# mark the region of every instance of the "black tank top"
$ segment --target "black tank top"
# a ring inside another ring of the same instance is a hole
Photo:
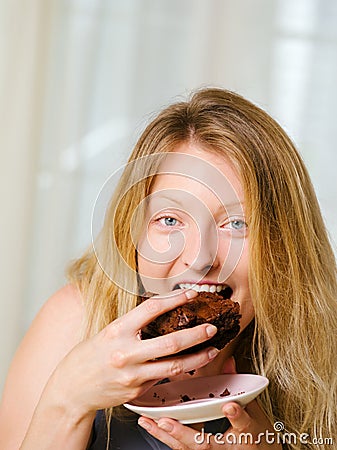
[[[170,447],[158,440],[148,433],[135,422],[124,422],[113,417],[111,421],[110,434],[109,450],[170,450]],[[104,411],[97,411],[96,417],[94,423],[91,444],[88,448],[88,450],[106,450],[107,438],[108,438],[107,427]],[[229,421],[225,418],[204,423],[205,425],[205,433],[224,433],[229,427]]]

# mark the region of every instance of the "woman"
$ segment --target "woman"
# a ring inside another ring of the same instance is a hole
[[[49,300],[37,317],[15,356],[5,389],[1,412],[1,442],[6,449],[57,449],[106,448],[106,432],[101,410],[107,410],[111,448],[202,448],[195,440],[195,430],[170,419],[162,419],[157,423],[141,417],[136,424],[129,424],[120,405],[136,397],[159,380],[186,377],[186,372],[196,369],[195,377],[234,370],[232,356],[236,360],[238,371],[250,371],[267,376],[270,381],[268,390],[244,410],[232,401],[222,410],[229,421],[227,433],[250,433],[255,436],[273,428],[274,421],[280,421],[298,438],[285,444],[286,449],[325,448],[314,443],[315,437],[336,439],[336,317],[336,264],[309,177],[301,159],[287,135],[266,113],[238,95],[221,89],[204,89],[194,94],[189,101],[170,105],[149,124],[136,145],[107,212],[103,230],[94,246],[70,268],[70,284]],[[205,285],[212,289],[220,284],[231,289],[233,298],[241,304],[241,334],[220,352],[211,347],[192,355],[174,356],[180,351],[210,338],[217,331],[207,324],[147,341],[139,340],[139,330],[154,318],[195,296],[195,286]],[[208,448],[256,449],[256,444],[242,445],[217,444],[214,439]],[[145,291],[160,294],[137,305],[139,296]],[[281,443],[264,441],[258,448],[279,449]],[[310,436],[304,443],[298,437],[304,433]],[[26,373],[23,389],[21,373]]]

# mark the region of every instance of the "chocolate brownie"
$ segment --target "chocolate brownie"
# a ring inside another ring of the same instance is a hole
[[[183,351],[182,353],[190,353],[198,351],[209,346],[213,346],[219,349],[221,349],[235,337],[239,333],[240,329],[239,321],[241,317],[239,303],[235,302],[230,299],[226,299],[217,293],[201,292],[191,301],[185,304],[163,314],[143,328],[141,333],[142,339],[147,339],[156,337],[187,328],[190,328],[205,323],[210,323],[216,326],[218,330],[215,336],[208,340]]]

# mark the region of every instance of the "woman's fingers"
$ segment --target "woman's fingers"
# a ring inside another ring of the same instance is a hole
[[[167,356],[173,355],[179,352],[209,339],[215,335],[218,329],[214,325],[208,324],[203,324],[188,329],[176,331],[156,338],[145,340],[142,345],[139,351],[140,351],[144,360],[150,360]]]
[[[247,430],[251,427],[252,423],[252,419],[246,411],[246,410],[236,403],[232,402],[226,404],[223,408],[223,414],[227,417],[231,424],[233,429],[232,431],[235,432],[235,431],[239,433],[243,432]]]
[[[187,447],[178,440],[165,429],[166,423],[170,430],[173,430],[174,424],[172,425],[170,420],[160,422],[163,424],[163,428],[160,428],[157,423],[150,419],[145,417],[139,417],[138,424],[154,437],[160,441],[166,444],[169,448],[174,449],[187,449],[191,447]],[[190,428],[186,431],[189,432]],[[194,434],[192,430],[190,431]]]
[[[143,417],[139,418],[138,423],[152,435],[169,446],[170,448],[183,450],[220,449],[228,450],[235,449],[245,450],[258,448],[272,450],[281,450],[281,444],[259,441],[264,430],[270,428],[270,424],[255,401],[249,404],[252,408],[254,412],[258,413],[257,418],[254,416],[250,417],[247,411],[234,402],[229,403],[223,407],[223,411],[231,421],[232,426],[229,431],[224,434],[220,432],[212,435],[201,432],[197,432],[190,427],[182,424],[175,420],[168,418],[160,418],[157,423],[149,418]],[[252,443],[248,442],[240,443],[240,433],[250,434],[257,437],[258,441]],[[237,445],[235,442],[235,435],[238,439]],[[203,438],[207,436],[206,440]]]
[[[195,291],[182,291],[166,297],[155,297],[147,300],[123,316],[111,323],[96,336],[100,349],[104,349],[102,356],[118,381],[121,393],[127,399],[140,395],[147,383],[164,378],[170,377],[202,367],[215,358],[219,352],[216,348],[210,348],[188,355],[175,355],[179,352],[209,339],[218,331],[212,324],[205,324],[185,330],[181,330],[167,335],[142,341],[138,339],[137,334],[139,330],[156,317],[185,303],[199,294]]]
[[[145,379],[143,380],[149,379],[149,375],[150,373],[153,380],[167,378],[190,372],[190,371],[197,369],[206,365],[218,355],[219,350],[213,347],[208,348],[189,355],[178,356],[174,358],[161,359],[161,360],[149,362],[141,366],[138,372],[139,380]]]
[[[244,408],[238,404],[233,402],[224,405],[223,410],[224,415],[228,418],[231,424],[230,428],[224,437],[227,442],[224,450],[233,448],[233,440],[236,436],[240,443],[240,436],[245,435],[251,438],[250,444],[245,444],[245,448],[258,448],[270,450],[281,450],[281,444],[275,439],[273,439],[274,433],[274,429],[255,399]],[[269,432],[269,440],[267,440],[267,432]],[[230,443],[226,438],[230,436]],[[239,446],[240,450],[244,446]]]
[[[150,434],[166,444],[169,448],[183,450],[191,450],[220,449],[223,447],[214,443],[214,439],[207,434],[207,438],[204,442],[200,442],[199,432],[189,426],[183,425],[177,421],[169,418],[161,418],[157,423],[150,419],[145,417],[141,417],[138,421],[139,425],[146,429]]]
[[[164,296],[156,296],[149,298],[120,318],[111,323],[107,328],[111,328],[114,334],[114,328],[118,327],[122,330],[124,335],[127,334],[137,335],[138,331],[153,320],[166,312],[184,304],[189,300],[192,299],[199,294],[193,290],[181,291],[176,290]]]

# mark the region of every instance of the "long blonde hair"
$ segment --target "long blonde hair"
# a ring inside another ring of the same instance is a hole
[[[195,92],[189,100],[176,103],[163,110],[146,128],[135,147],[129,161],[134,161],[144,156],[169,151],[181,142],[193,141],[205,149],[225,155],[232,160],[240,174],[244,188],[249,228],[250,264],[250,289],[255,312],[255,340],[253,356],[255,371],[268,377],[270,381],[269,388],[261,398],[261,404],[271,421],[279,420],[283,422],[287,430],[296,434],[307,433],[312,437],[330,437],[336,440],[337,342],[337,307],[336,264],[313,188],[301,158],[286,133],[267,113],[237,94],[221,89],[210,88]],[[105,264],[117,272],[121,270],[120,259],[116,257],[116,249],[132,270],[124,281],[128,289],[124,290],[115,285],[103,271],[92,248],[69,268],[70,280],[78,285],[86,302],[86,337],[96,333],[117,317],[136,306],[138,296],[127,292],[136,292],[137,280],[136,250],[132,242],[129,224],[137,207],[149,194],[154,169],[144,164],[142,179],[138,183],[130,165],[123,174],[109,208],[100,238],[105,242],[103,258]],[[299,440],[288,445],[293,449],[301,449]],[[324,445],[309,444],[306,448],[329,448]]]

